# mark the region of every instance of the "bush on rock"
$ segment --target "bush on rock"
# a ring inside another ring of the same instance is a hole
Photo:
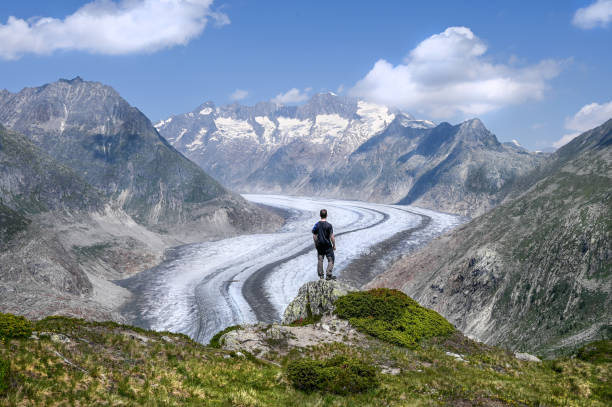
[[[339,298],[335,303],[336,313],[340,318],[348,319],[350,323],[358,329],[382,340],[399,345],[409,347],[415,347],[421,340],[442,336],[447,336],[454,332],[455,328],[448,321],[435,311],[421,306],[415,301],[400,291],[389,289],[382,288],[366,291],[353,292]]]

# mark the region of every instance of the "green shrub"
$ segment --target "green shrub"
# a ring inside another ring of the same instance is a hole
[[[324,360],[300,359],[289,363],[286,370],[288,378],[295,388],[309,392],[315,390],[345,395],[353,393],[363,392],[377,387],[379,384],[376,368],[356,359],[347,358],[346,356],[338,356]]]
[[[582,360],[594,363],[608,363],[612,362],[612,340],[602,340],[590,343],[584,346],[577,351],[577,357]]]
[[[421,340],[436,337],[442,337],[450,335],[455,329],[449,322],[436,312],[421,306],[415,301],[400,291],[382,288],[365,291],[353,292],[339,298],[335,303],[335,312],[341,318],[348,319],[352,325],[358,329],[382,340],[399,345],[409,347],[416,347]]]
[[[221,337],[225,334],[231,331],[236,330],[241,328],[241,326],[239,325],[233,325],[235,326],[230,326],[221,331],[220,331],[214,335],[211,339],[208,345],[214,348],[221,348],[222,344],[220,341]]]
[[[10,365],[9,361],[4,359],[0,357],[0,395],[4,394],[8,388],[9,372]]]
[[[16,316],[12,314],[8,314],[0,313],[0,339],[17,338],[25,338],[29,337],[32,333],[32,326],[31,322],[22,316]]]

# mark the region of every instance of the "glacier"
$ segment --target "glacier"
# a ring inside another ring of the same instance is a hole
[[[270,322],[279,320],[284,309],[304,283],[317,279],[316,256],[310,232],[321,208],[326,208],[336,236],[337,246],[334,274],[339,278],[351,281],[352,266],[357,260],[371,256],[372,247],[385,248],[382,252],[378,249],[372,262],[366,263],[374,274],[381,272],[393,260],[463,222],[461,217],[408,206],[376,204],[358,201],[275,195],[245,194],[245,198],[252,202],[278,208],[288,214],[285,224],[278,232],[243,235],[225,239],[181,246],[170,250],[162,264],[119,283],[134,293],[134,300],[124,307],[124,313],[134,324],[151,329],[183,333],[202,343],[207,343],[215,333],[227,326],[261,321]]]

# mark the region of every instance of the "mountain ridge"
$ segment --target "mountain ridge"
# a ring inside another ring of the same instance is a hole
[[[401,202],[464,215],[477,215],[494,206],[501,199],[496,196],[504,184],[538,166],[543,157],[517,147],[500,144],[478,119],[469,120],[455,127],[447,123],[435,124],[385,106],[322,92],[300,106],[283,106],[264,101],[250,107],[235,104],[217,108],[212,102],[206,102],[191,112],[159,121],[155,126],[170,143],[225,184],[244,192],[261,192],[315,195],[389,203]],[[463,158],[465,162],[447,162],[448,169],[438,168],[444,179],[437,179],[434,173],[428,180],[422,178],[421,166],[431,171],[446,158],[453,146],[458,150],[454,157]],[[488,181],[494,187],[479,191],[471,191],[468,171],[473,167],[481,168],[480,173],[472,174],[472,181]],[[462,172],[458,177],[452,172]],[[451,187],[452,182],[460,186]]]

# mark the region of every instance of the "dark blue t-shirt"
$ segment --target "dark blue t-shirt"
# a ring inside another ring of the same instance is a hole
[[[330,238],[333,233],[333,226],[329,222],[325,221],[319,221],[313,226],[312,233],[317,235],[317,239],[316,248],[319,253],[324,254],[328,250],[332,248],[331,238]]]

